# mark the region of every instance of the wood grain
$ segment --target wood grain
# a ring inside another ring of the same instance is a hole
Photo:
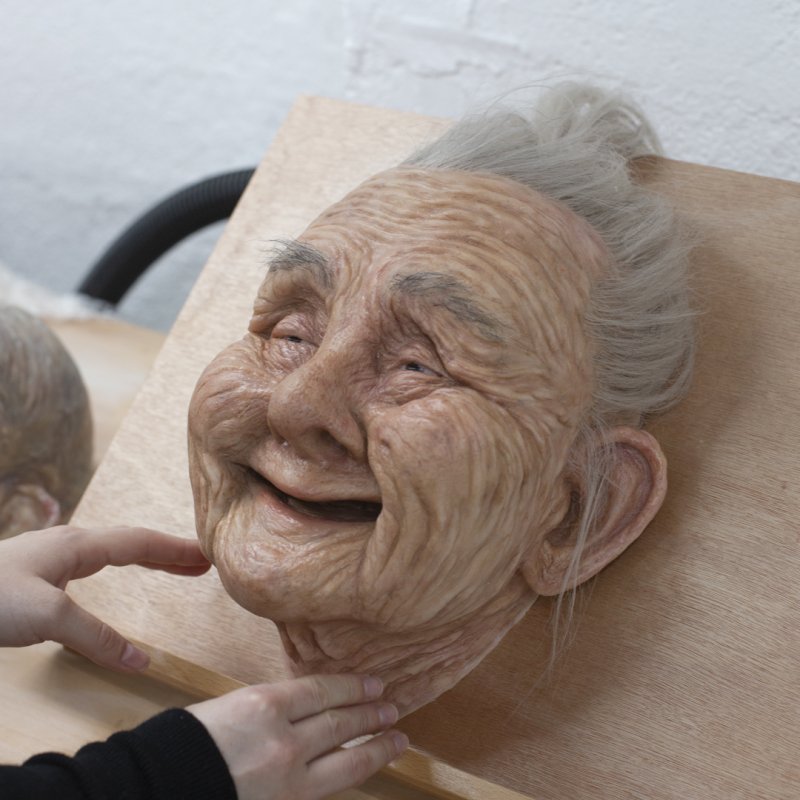
[[[95,464],[101,460],[127,411],[149,372],[155,358],[165,339],[165,334],[112,318],[101,317],[82,320],[44,319],[59,337],[77,364],[88,390],[94,425],[94,450]]]
[[[800,537],[798,533],[797,458],[800,308],[800,188],[795,184],[655,159],[642,166],[642,178],[670,197],[703,238],[692,268],[702,323],[697,378],[688,401],[652,426],[669,457],[671,490],[665,507],[643,537],[585,591],[574,642],[549,681],[542,678],[549,647],[549,604],[539,603],[491,655],[455,689],[401,723],[421,759],[534,798],[790,798],[798,795],[800,722]],[[270,239],[298,234],[319,211],[370,174],[395,163],[444,124],[417,116],[307,98],[297,103],[267,155],[193,291],[75,516],[84,526],[134,522],[189,536],[194,535],[185,450],[185,416],[194,381],[213,354],[243,333]],[[135,569],[107,571],[74,586],[74,596],[130,635],[208,672],[245,682],[282,678],[279,643],[272,624],[248,614],[227,598],[215,575],[189,580]],[[474,797],[444,776],[432,790]]]
[[[179,691],[143,676],[123,675],[103,669],[52,642],[25,648],[0,648],[0,763],[17,764],[34,753],[48,751],[72,753],[85,743],[105,739],[117,731],[130,728],[168,707],[184,706],[195,701],[207,691],[209,696],[221,688],[232,689],[232,684],[223,687],[215,677],[198,692]],[[440,800],[440,795],[434,795],[416,788],[408,781],[381,774],[373,777],[358,789],[338,793],[330,800]],[[159,653],[153,653],[155,662],[159,659]]]
[[[24,648],[0,648],[0,763],[19,763],[35,753],[49,751],[72,753],[85,743],[106,738],[116,731],[131,728],[168,707],[183,706],[195,700],[192,694],[163,686],[145,677],[119,674],[102,668],[52,642]]]

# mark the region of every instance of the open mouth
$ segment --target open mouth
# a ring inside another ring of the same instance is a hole
[[[320,519],[345,522],[375,522],[382,509],[382,504],[368,501],[350,500],[319,502],[303,500],[292,496],[282,491],[256,471],[248,467],[247,469],[250,476],[282,503],[295,511],[308,516]]]

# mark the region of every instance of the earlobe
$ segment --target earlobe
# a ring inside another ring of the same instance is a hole
[[[667,487],[666,460],[658,443],[653,436],[645,431],[625,426],[618,426],[597,437],[586,446],[585,463],[602,464],[606,475],[604,496],[591,498],[591,478],[584,470],[572,472],[569,477],[573,488],[570,509],[560,524],[545,535],[532,563],[525,565],[523,573],[534,591],[542,595],[551,596],[572,588],[591,578],[623,552],[645,529],[662,505]],[[587,503],[596,502],[595,519],[589,528],[583,543],[579,543],[580,527]],[[591,452],[591,448],[602,448],[603,458],[597,458],[599,451]],[[571,566],[577,556],[579,565],[571,573]]]
[[[6,538],[20,533],[47,528],[57,524],[60,520],[61,508],[59,503],[48,491],[38,484],[23,483],[15,486],[13,490],[0,507],[0,538]]]

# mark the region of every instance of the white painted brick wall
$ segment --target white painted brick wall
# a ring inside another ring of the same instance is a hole
[[[41,0],[0,0],[0,258],[15,270],[61,291],[73,288],[110,239],[148,205],[174,189],[205,175],[256,163],[297,93],[315,93],[452,117],[515,86],[566,77],[593,77],[631,91],[651,114],[669,154],[677,158],[800,181],[800,0],[572,0],[405,0],[401,3],[376,0]],[[216,228],[181,247],[151,271],[123,304],[125,315],[141,323],[168,327],[218,233]]]

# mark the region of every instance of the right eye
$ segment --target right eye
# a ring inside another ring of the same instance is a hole
[[[280,340],[290,344],[312,344],[313,335],[307,316],[300,314],[294,313],[279,320],[273,327],[270,333],[270,338]]]
[[[306,361],[313,356],[317,347],[317,334],[313,322],[307,314],[294,312],[280,319],[270,329],[263,331],[268,337],[268,351],[276,361],[274,363],[282,368],[293,369]]]

